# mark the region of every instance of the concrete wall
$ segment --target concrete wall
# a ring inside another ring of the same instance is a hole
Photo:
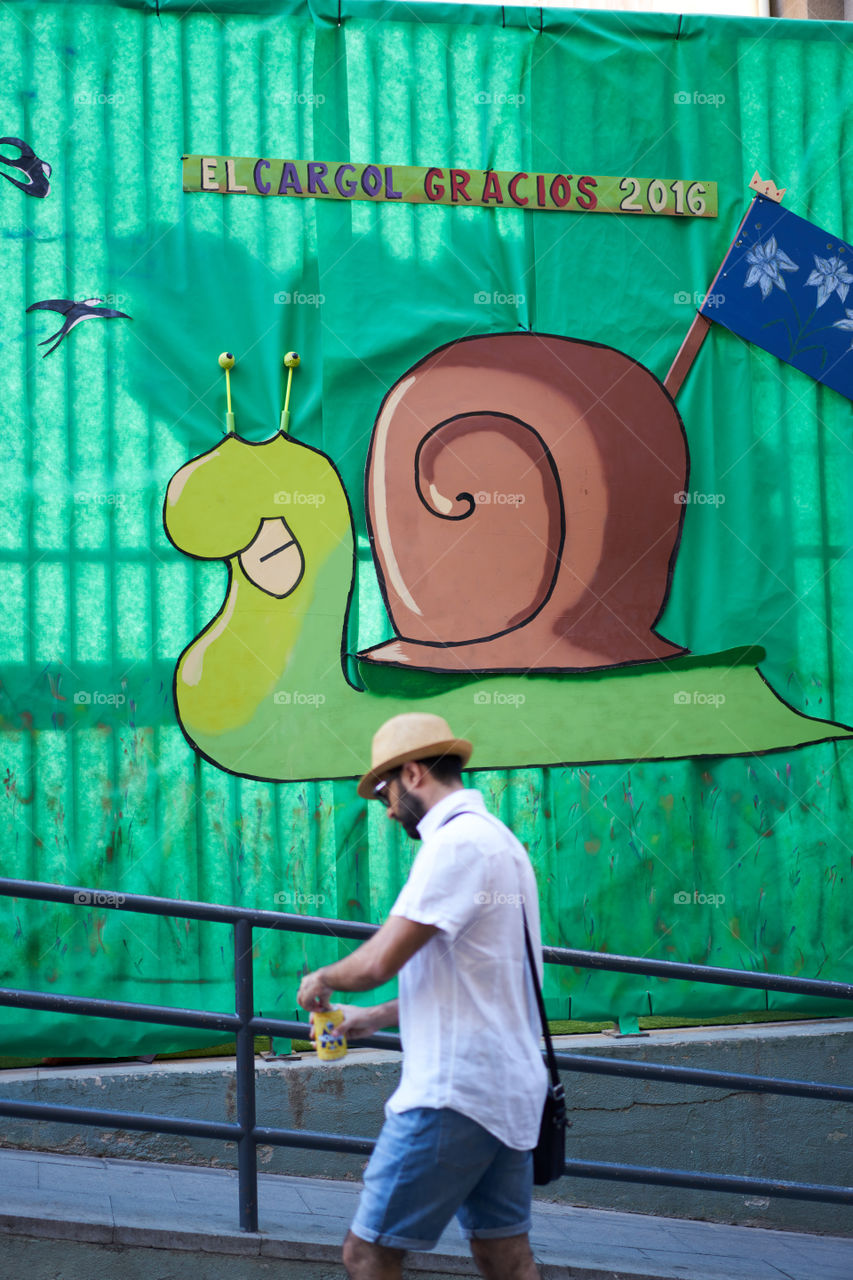
[[[564,1077],[572,1117],[566,1152],[570,1157],[849,1186],[853,1164],[853,1112],[848,1104],[568,1073]],[[602,1035],[562,1038],[557,1045],[566,1051],[760,1075],[848,1084],[853,1080],[853,1020],[830,1020],[765,1026],[656,1032],[646,1038],[612,1039]],[[231,1058],[205,1061],[75,1068],[43,1068],[0,1073],[0,1092],[6,1097],[212,1119],[235,1118],[234,1067]],[[320,1064],[312,1054],[295,1060],[257,1061],[258,1123],[373,1137],[381,1128],[384,1100],[392,1092],[399,1074],[399,1055],[371,1050],[353,1050],[341,1063]],[[759,1198],[584,1179],[566,1179],[536,1193],[542,1200],[803,1231],[853,1235],[853,1209],[802,1201]],[[196,1139],[3,1119],[2,1145],[56,1152],[234,1166],[234,1145]],[[359,1179],[365,1158],[262,1146],[258,1164],[262,1171]]]

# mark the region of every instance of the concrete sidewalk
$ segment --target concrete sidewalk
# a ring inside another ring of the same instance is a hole
[[[237,1227],[237,1177],[234,1171],[0,1149],[0,1275],[115,1277],[190,1275],[192,1254],[206,1276],[343,1277],[339,1249],[356,1204],[360,1184],[262,1173],[259,1178],[260,1232],[249,1236]],[[535,1205],[532,1243],[545,1280],[784,1280],[852,1280],[853,1240],[539,1203]],[[406,1273],[421,1276],[475,1275],[468,1249],[454,1222],[431,1254],[409,1254]]]

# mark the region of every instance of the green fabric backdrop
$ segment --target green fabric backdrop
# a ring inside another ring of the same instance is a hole
[[[0,647],[4,875],[276,908],[276,894],[320,896],[307,911],[379,922],[396,895],[415,851],[347,782],[271,785],[236,779],[193,756],[176,723],[170,688],[176,657],[221,606],[226,568],[189,561],[167,542],[160,515],[167,481],[184,462],[213,446],[223,431],[224,391],[217,353],[235,351],[234,402],[239,434],[260,441],[277,429],[286,349],[303,356],[292,396],[292,435],[328,452],[342,474],[357,520],[359,568],[348,637],[351,652],[389,636],[364,529],[363,472],[370,431],[384,391],[428,350],[460,336],[528,328],[615,345],[663,378],[747,206],[753,169],[787,187],[786,207],[851,238],[849,31],[840,25],[506,9],[440,5],[343,4],[281,2],[176,4],[75,3],[8,3],[0,10],[2,133],[25,138],[53,167],[51,195],[42,202],[0,182],[3,275],[0,308],[4,385]],[[490,804],[527,843],[540,881],[544,939],[556,944],[836,979],[850,978],[850,746],[827,744],[767,757],[476,774]],[[678,399],[691,450],[691,490],[725,496],[722,504],[689,506],[662,634],[700,654],[756,642],[768,651],[762,674],[797,710],[851,723],[851,404],[715,326]],[[184,195],[179,161],[182,152],[711,179],[720,185],[716,221]],[[229,930],[90,909],[0,902],[3,985],[227,1009],[233,996]],[[759,994],[580,971],[549,972],[546,995],[553,1017],[724,1013],[765,1006]],[[2,1011],[0,1046],[6,1053],[127,1053],[191,1046],[209,1035]],[[292,1017],[299,971],[338,955],[338,943],[265,934],[257,937],[257,1002],[265,1013]],[[44,362],[36,343],[59,325],[25,307],[44,298],[97,296],[133,318],[81,325]],[[837,1006],[771,996],[768,1007],[838,1013]],[[322,296],[322,304],[281,305],[283,292]],[[674,902],[680,891],[725,897],[724,903]],[[516,296],[511,304],[477,302],[482,293]],[[524,102],[478,103],[483,92]]]

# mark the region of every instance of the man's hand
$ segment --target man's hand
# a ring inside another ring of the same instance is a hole
[[[374,1019],[375,1007],[367,1008],[349,1005],[340,1005],[339,1007],[344,1014],[344,1020],[336,1028],[336,1033],[343,1035],[349,1040],[360,1038],[372,1035],[377,1029]],[[314,1038],[312,1024],[312,1039]]]
[[[333,990],[323,978],[323,969],[308,974],[303,978],[297,993],[297,1003],[304,1009],[310,1012],[326,1010],[330,1009],[330,997]]]
[[[365,1007],[345,1004],[336,1005],[344,1014],[343,1021],[335,1027],[336,1034],[342,1034],[349,1040],[361,1039],[372,1035],[377,1031],[387,1027],[396,1025],[398,1021],[398,1001],[394,999],[377,1005]],[[316,1041],[314,1022],[310,1023],[310,1040]]]
[[[382,1027],[387,1027],[389,1019],[386,1013],[389,1005],[371,1005],[365,1009],[360,1005],[336,1005],[343,1015],[343,1020],[334,1030],[335,1036],[345,1036],[350,1041],[372,1035]],[[313,1042],[316,1038],[314,1023],[311,1023],[310,1037]]]

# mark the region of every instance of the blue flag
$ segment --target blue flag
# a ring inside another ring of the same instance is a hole
[[[853,296],[847,297],[853,283],[853,249],[850,245],[761,195],[753,202],[699,312],[853,400]]]

